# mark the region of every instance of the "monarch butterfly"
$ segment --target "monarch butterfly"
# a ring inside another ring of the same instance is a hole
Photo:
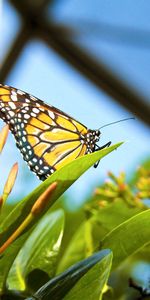
[[[4,120],[8,125],[15,138],[17,146],[21,152],[25,161],[26,161],[32,171],[35,172],[39,179],[44,180],[55,171],[76,158],[103,148],[110,145],[110,142],[100,148],[96,143],[100,140],[100,130],[90,130],[84,125],[58,109],[52,106],[46,104],[41,100],[25,92],[9,86],[0,84],[0,118]]]

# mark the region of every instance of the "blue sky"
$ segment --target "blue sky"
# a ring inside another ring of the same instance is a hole
[[[38,97],[50,104],[54,105],[67,113],[71,115],[91,129],[95,129],[107,123],[131,116],[131,114],[120,106],[112,99],[95,87],[67,64],[41,41],[36,40],[27,45],[7,80],[7,84],[17,87]],[[77,181],[70,189],[68,193],[72,199],[70,206],[71,208],[73,202],[77,204],[84,199],[85,195],[89,191],[106,177],[106,171],[111,170],[117,174],[123,169],[128,173],[140,164],[149,154],[150,145],[149,134],[149,129],[140,121],[137,119],[134,121],[130,121],[117,124],[103,129],[100,144],[101,145],[110,140],[114,143],[120,141],[126,141],[126,143],[116,151],[103,159],[97,169],[92,168]],[[98,52],[99,45],[95,39],[89,47],[86,36],[81,42],[85,41],[83,46],[90,48],[90,51],[94,51],[95,55],[101,54],[104,59],[107,63],[113,61],[112,66],[121,74],[122,78],[130,78],[135,86],[138,82],[138,89],[150,96],[149,86],[145,91],[144,85],[147,86],[150,69],[147,67],[150,56],[147,49],[141,50],[129,47],[124,48],[108,41],[101,41],[100,52]],[[25,195],[41,182],[28,169],[16,147],[12,136],[10,134],[8,142],[0,158],[0,165],[3,176],[1,183],[6,179],[9,168],[15,161],[19,161],[19,174],[16,186],[12,195],[14,199],[18,195]],[[2,23],[5,34],[2,34],[3,46],[1,53],[2,57],[4,57],[18,30],[20,21],[6,0],[3,6],[3,19]],[[65,18],[67,13],[71,16],[70,11],[74,9],[68,5],[64,15],[57,7],[58,13],[57,17]],[[107,14],[107,10],[104,8],[109,1],[104,2],[103,12],[109,19],[114,18],[114,12]],[[148,26],[143,15],[144,25],[140,22],[140,26]],[[28,181],[26,182],[24,174],[28,175]],[[136,15],[139,15],[140,6]],[[78,1],[72,1],[78,5]],[[2,122],[0,122],[0,129],[2,126]],[[143,59],[143,52],[146,53]],[[22,184],[24,180],[24,189]],[[1,185],[0,192],[3,189]]]

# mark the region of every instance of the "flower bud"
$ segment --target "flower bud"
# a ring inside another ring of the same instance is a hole
[[[15,183],[16,177],[17,177],[18,169],[18,163],[15,163],[11,169],[6,182],[4,187],[3,194],[3,201],[5,202],[7,198],[11,192]]]
[[[7,125],[5,125],[0,132],[0,153],[1,153],[6,142],[8,136],[9,130],[9,126]]]
[[[40,196],[36,201],[31,210],[32,215],[36,216],[37,215],[41,213],[43,211],[50,200],[51,196],[55,190],[57,186],[57,182],[53,182]]]

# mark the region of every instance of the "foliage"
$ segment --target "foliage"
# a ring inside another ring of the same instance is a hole
[[[82,209],[72,214],[67,212],[60,201],[52,207],[55,202],[72,183],[97,161],[118,147],[121,143],[115,145],[80,158],[72,162],[53,174],[31,193],[17,204],[11,211],[6,201],[13,187],[17,172],[16,164],[11,171],[0,200],[1,211],[0,238],[0,291],[2,299],[26,299],[30,300],[39,299],[45,300],[52,299],[60,300],[89,299],[99,300],[136,299],[148,296],[149,292],[150,270],[144,280],[142,272],[138,278],[135,268],[143,262],[150,268],[150,210],[147,204],[150,197],[150,171],[144,166],[138,169],[130,184],[126,183],[125,173],[121,173],[118,177],[109,171],[108,178],[101,186],[97,187]]]

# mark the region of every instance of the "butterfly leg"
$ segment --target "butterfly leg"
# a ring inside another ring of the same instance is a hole
[[[97,149],[96,150],[96,151],[101,150],[105,148],[110,146],[111,145],[111,141],[108,142],[104,145],[100,147]]]
[[[94,150],[96,151],[101,150],[105,148],[110,146],[111,145],[111,141],[109,141],[109,142],[100,147],[96,145],[98,148]],[[98,161],[94,164],[94,168],[97,168],[100,162],[100,160]]]

